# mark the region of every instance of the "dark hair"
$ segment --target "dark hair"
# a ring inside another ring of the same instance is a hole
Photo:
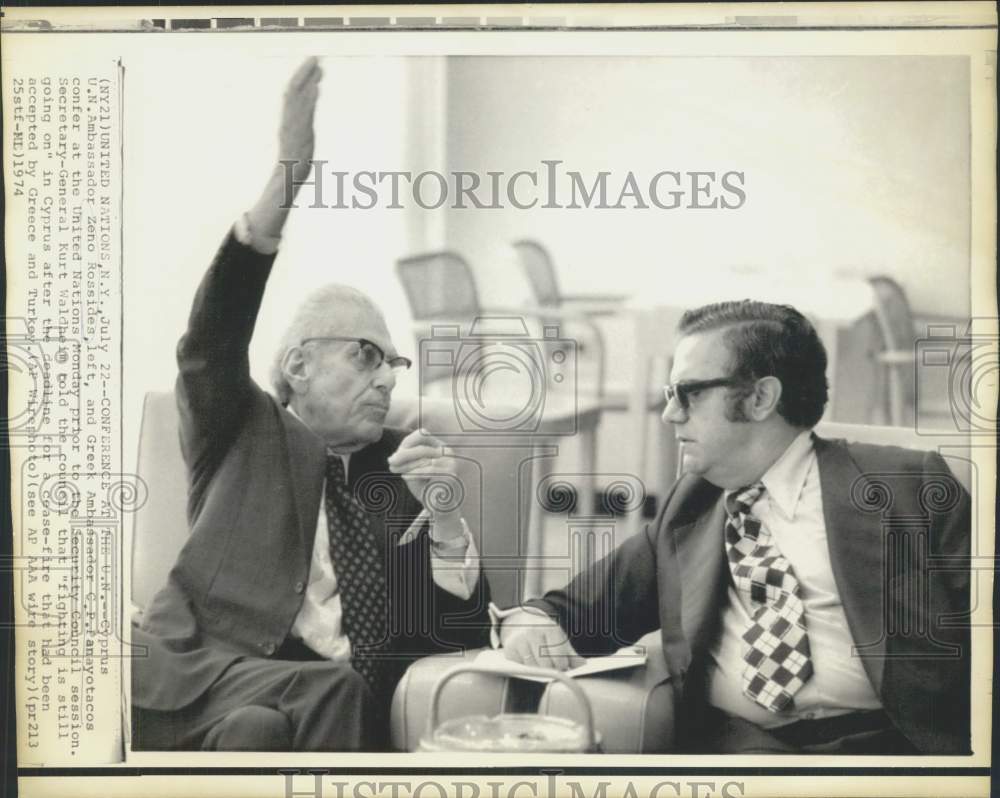
[[[821,418],[828,396],[826,351],[813,326],[801,313],[790,306],[750,300],[742,300],[710,304],[684,312],[678,326],[680,336],[725,329],[723,338],[730,352],[734,378],[751,382],[767,376],[775,376],[783,386],[777,411],[789,424],[806,429],[813,427]]]

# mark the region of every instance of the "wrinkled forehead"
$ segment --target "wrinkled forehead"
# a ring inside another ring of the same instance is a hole
[[[684,335],[678,338],[674,350],[670,379],[672,383],[691,380],[713,379],[728,376],[731,370],[731,353],[725,339],[727,328]]]

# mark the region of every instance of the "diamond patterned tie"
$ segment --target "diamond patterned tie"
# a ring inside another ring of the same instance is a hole
[[[382,675],[378,654],[388,639],[388,592],[384,559],[372,534],[369,513],[351,493],[346,484],[344,467],[341,456],[328,452],[326,475],[326,507],[331,553],[341,590],[344,629],[351,642],[353,667],[364,677],[375,694],[379,695],[379,680]]]
[[[773,543],[770,533],[749,510],[765,489],[761,482],[727,496],[726,550],[735,585],[740,595],[749,600],[753,622],[743,635],[745,668],[742,677],[743,692],[749,698],[775,714],[789,707],[795,694],[813,674],[800,585],[789,562]]]

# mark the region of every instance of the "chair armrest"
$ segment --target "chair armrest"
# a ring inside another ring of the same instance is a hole
[[[644,667],[575,679],[593,706],[596,725],[603,739],[602,750],[607,753],[647,753],[670,751],[674,745],[674,724],[678,685],[671,681],[659,644],[647,646],[647,662]],[[439,721],[473,715],[491,716],[504,712],[532,711],[540,690],[544,689],[538,707],[539,713],[571,718],[583,723],[580,706],[563,685],[554,682],[542,688],[533,682],[492,674],[467,673],[457,675],[445,685],[439,699]],[[435,655],[423,658],[411,665],[397,687],[393,697],[390,724],[392,748],[402,751],[416,751],[426,732],[431,692],[441,675],[458,663],[472,661],[480,653],[481,649],[457,654]]]
[[[577,678],[576,682],[582,689],[590,702],[601,739],[601,750],[605,753],[664,753],[674,749],[676,712],[681,686],[671,679],[659,640],[659,632],[655,632],[639,641],[647,647],[647,663],[642,667]],[[578,703],[561,683],[553,682],[547,688],[538,707],[540,713],[572,718],[578,722],[585,722]]]
[[[392,749],[400,751],[417,751],[421,739],[427,732],[430,697],[435,684],[444,673],[457,664],[475,659],[481,649],[461,653],[433,655],[419,659],[409,667],[394,691],[390,717],[390,732]],[[480,714],[491,716],[504,711],[508,693],[508,680],[502,677],[475,673],[459,674],[446,684],[439,698],[438,716],[441,721],[459,717]]]

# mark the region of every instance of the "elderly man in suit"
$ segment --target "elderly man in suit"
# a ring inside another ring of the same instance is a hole
[[[969,571],[970,499],[938,454],[821,439],[812,432],[827,401],[826,353],[811,324],[791,307],[746,301],[718,303],[687,312],[681,320],[664,415],[683,446],[685,473],[671,491],[657,520],[563,589],[511,610],[491,609],[508,658],[561,669],[577,663],[580,654],[608,653],[659,627],[669,671],[682,687],[677,737],[689,750],[722,753],[772,752],[961,754],[969,752],[970,700]],[[926,556],[954,558],[955,569],[928,572]],[[884,512],[905,524],[885,524]]]
[[[189,473],[189,537],[167,580],[133,630],[133,643],[149,651],[133,660],[133,747],[137,749],[276,750],[358,750],[384,746],[388,701],[407,664],[420,655],[482,645],[488,630],[487,587],[460,507],[423,501],[431,484],[460,478],[449,449],[422,429],[408,435],[383,427],[398,370],[411,364],[396,351],[381,313],[369,297],[344,286],[327,286],[306,300],[290,324],[271,371],[276,397],[262,391],[249,376],[248,348],[288,208],[284,164],[292,164],[291,189],[309,177],[313,147],[313,118],[321,72],[312,58],[294,75],[285,96],[278,163],[258,203],[233,227],[200,285],[178,353],[177,395],[182,449]]]

